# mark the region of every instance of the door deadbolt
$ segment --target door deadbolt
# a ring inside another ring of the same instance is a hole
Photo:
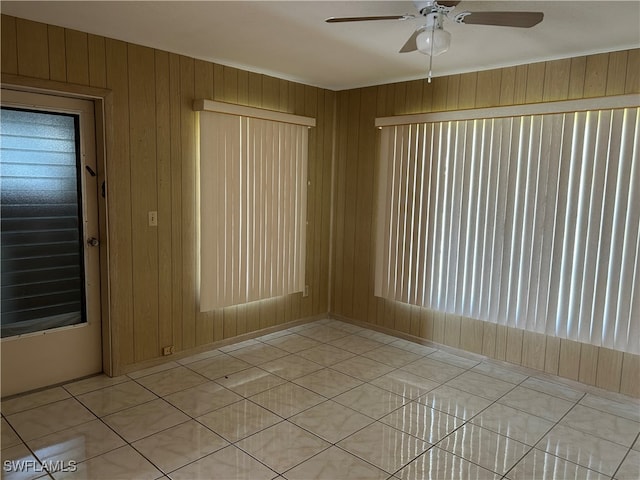
[[[87,244],[90,246],[95,247],[99,246],[100,243],[98,239],[94,237],[91,237],[87,239]]]

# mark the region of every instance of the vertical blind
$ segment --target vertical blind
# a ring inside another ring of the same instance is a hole
[[[564,113],[542,114],[384,126],[381,131],[380,170],[378,193],[375,295],[381,297],[531,331],[633,353],[640,353],[640,212],[639,109],[634,107]]]
[[[200,293],[201,311],[204,311],[304,291],[305,269],[308,126],[217,112],[200,111],[200,154],[201,278]]]

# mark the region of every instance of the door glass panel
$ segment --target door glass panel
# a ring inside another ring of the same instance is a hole
[[[83,250],[79,181],[78,116],[2,108],[0,121],[1,245],[1,337],[7,337],[85,322]]]

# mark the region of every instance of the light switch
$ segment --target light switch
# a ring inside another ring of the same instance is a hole
[[[154,227],[158,225],[157,211],[149,211],[148,214],[148,225]]]

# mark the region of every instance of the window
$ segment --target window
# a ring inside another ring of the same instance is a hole
[[[640,120],[636,96],[610,100],[571,102],[524,107],[435,114],[392,124],[393,119],[381,119],[380,183],[378,193],[376,295],[459,315],[633,353],[640,353]],[[555,111],[534,111],[547,108]]]
[[[308,127],[315,125],[315,120],[302,117],[208,101],[200,101],[195,108],[199,111],[200,175],[201,262],[200,309],[204,311],[304,291],[305,267]]]
[[[13,336],[87,321],[84,306],[84,279],[82,233],[82,213],[80,207],[78,132],[78,115],[34,111],[3,107],[0,134],[1,145],[0,174],[2,185],[1,220],[2,270],[2,337]]]

